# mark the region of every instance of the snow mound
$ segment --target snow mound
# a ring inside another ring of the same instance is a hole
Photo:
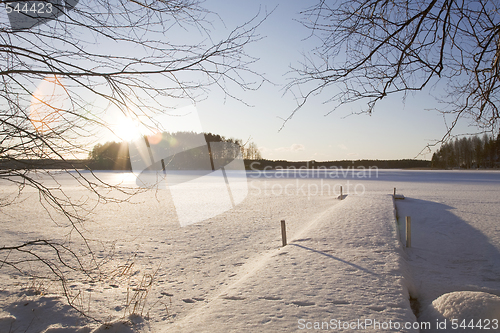
[[[426,322],[436,323],[436,321],[442,322],[447,319],[449,328],[451,320],[456,319],[459,324],[464,320],[468,323],[472,320],[476,324],[480,320],[484,322],[485,319],[493,320],[494,319],[500,319],[500,297],[495,295],[483,292],[461,291],[457,292],[453,292],[442,295],[436,299],[424,310],[419,318],[421,322]],[[496,330],[491,329],[490,332],[500,332],[500,329]],[[443,330],[436,329],[436,332],[443,332]]]
[[[38,295],[34,293],[22,291],[21,293],[13,293],[8,297],[0,302],[4,308],[0,312],[0,332],[52,333],[88,333],[89,330],[80,330],[81,326],[82,318],[75,310],[65,303],[61,297],[56,295]]]
[[[23,292],[19,293],[12,293],[5,299],[0,299],[0,305],[4,307],[0,311],[0,333],[16,332],[33,333],[133,333],[145,332],[149,330],[147,326],[148,322],[144,317],[134,314],[112,321],[106,323],[98,326],[94,323],[83,317],[73,308],[67,304],[62,296],[52,295],[39,295]]]
[[[16,317],[13,316],[8,314],[2,313],[0,313],[0,332],[7,331],[7,328],[12,326],[15,321],[16,321]]]
[[[138,315],[130,315],[127,320],[120,320],[110,323],[101,325],[101,326],[92,332],[93,333],[128,333],[141,332],[145,327],[145,321],[143,317]]]

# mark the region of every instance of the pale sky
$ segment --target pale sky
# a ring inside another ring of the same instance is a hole
[[[415,158],[426,145],[442,137],[447,132],[443,116],[433,109],[439,106],[427,90],[407,97],[403,104],[403,95],[390,97],[379,103],[372,115],[349,115],[360,110],[360,105],[347,105],[326,116],[335,105],[322,103],[333,93],[325,90],[322,95],[310,101],[279,131],[285,118],[294,110],[296,104],[292,94],[284,94],[283,87],[291,77],[287,72],[301,60],[303,52],[310,52],[319,41],[307,38],[310,32],[296,21],[299,11],[313,2],[276,0],[260,1],[232,0],[207,0],[203,6],[221,15],[225,25],[215,24],[214,36],[227,34],[235,27],[249,20],[259,12],[274,11],[257,31],[265,38],[247,49],[249,54],[260,59],[252,68],[264,75],[275,84],[266,83],[257,91],[243,92],[236,89],[231,92],[252,106],[230,99],[225,100],[221,91],[213,90],[206,99],[195,104],[203,131],[255,142],[261,149],[263,157],[269,159],[302,160],[389,159],[400,159]],[[469,128],[465,120],[457,126],[456,134],[475,132],[476,128]],[[432,153],[418,157],[430,160]],[[432,88],[432,93],[439,97],[439,90]]]
[[[262,26],[260,32],[267,37],[253,46],[250,52],[261,59],[256,65],[257,70],[266,73],[269,79],[279,85],[266,84],[257,92],[244,93],[239,96],[255,107],[247,107],[238,102],[228,100],[225,105],[216,95],[197,105],[201,117],[204,130],[244,139],[251,138],[262,150],[263,158],[296,160],[389,159],[414,158],[427,144],[441,138],[446,131],[446,126],[441,114],[432,109],[439,106],[428,91],[409,96],[403,101],[403,95],[390,97],[379,103],[372,115],[349,115],[360,110],[360,105],[347,105],[326,116],[333,106],[322,104],[329,97],[326,89],[322,96],[314,99],[302,109],[278,133],[283,121],[294,109],[295,103],[291,94],[283,95],[283,86],[289,77],[285,75],[290,69],[290,65],[297,66],[302,57],[302,52],[309,52],[318,42],[313,39],[303,40],[309,35],[309,31],[296,21],[298,12],[312,2],[298,1],[226,1],[208,0],[206,6],[217,11],[229,26],[248,19],[259,10],[271,10],[277,5],[276,9]],[[469,128],[466,121],[460,124],[456,133],[465,133],[474,132],[475,128]],[[431,153],[422,157],[430,160]]]

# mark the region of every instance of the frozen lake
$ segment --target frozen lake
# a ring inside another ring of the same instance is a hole
[[[342,231],[320,228],[330,217],[341,218],[360,205],[378,207],[377,200],[386,200],[395,189],[407,199],[396,202],[400,220],[407,216],[412,216],[412,248],[401,252],[412,280],[403,283],[420,299],[422,309],[445,292],[463,290],[486,291],[500,296],[500,226],[497,221],[500,214],[500,171],[446,171],[353,169],[325,170],[251,171],[238,179],[248,184],[248,195],[239,205],[207,220],[183,227],[178,222],[174,202],[169,190],[143,191],[123,202],[97,203],[95,195],[79,187],[76,181],[67,175],[55,175],[57,182],[41,177],[42,183],[63,189],[67,195],[89,209],[82,230],[95,247],[98,258],[107,259],[104,266],[111,268],[133,262],[134,271],[126,279],[91,285],[84,281],[73,281],[72,288],[86,290],[85,301],[94,302],[87,309],[94,315],[109,313],[110,319],[118,319],[125,314],[126,285],[136,278],[155,271],[155,283],[150,293],[148,307],[150,324],[156,331],[167,332],[202,308],[210,308],[212,299],[248,274],[258,277],[265,266],[255,266],[281,246],[280,220],[286,220],[289,240],[310,239],[301,246],[316,249],[315,233]],[[53,221],[40,204],[37,192],[28,188],[16,202],[3,208],[1,212],[2,229],[0,244],[11,244],[30,239],[50,238],[69,239],[65,219],[56,216]],[[305,308],[310,320],[327,308],[329,303],[306,306],[307,302],[289,304],[284,300],[281,308],[282,318],[271,318],[263,331],[297,331],[297,318]],[[136,187],[135,177],[131,173],[97,172],[99,178],[108,183]],[[355,262],[357,256],[348,251],[349,243],[342,237],[342,244],[331,244],[339,247],[336,257],[356,267],[367,267],[371,261]],[[354,319],[365,313],[359,308],[340,307],[340,303],[330,308],[348,319]],[[407,316],[372,305],[366,305],[382,317]],[[393,211],[379,221],[386,220],[388,242],[392,239],[391,226],[396,230]],[[13,290],[20,285],[12,276],[4,276],[4,290]],[[369,210],[361,209],[363,224],[359,228],[370,230]],[[342,209],[337,198],[341,186],[347,198]],[[0,189],[3,194],[13,193],[13,186],[4,184]],[[113,191],[104,193],[110,197],[127,198],[123,193]],[[329,278],[325,274],[310,272],[322,281]],[[260,314],[250,307],[256,316],[266,314],[263,307]],[[295,305],[293,313],[282,310]],[[360,298],[360,294],[352,294],[353,299]],[[354,214],[349,223],[356,223]],[[107,257],[111,248],[113,256]],[[77,236],[72,240],[78,245]],[[55,325],[57,321],[43,325]],[[354,232],[348,237],[357,237]]]

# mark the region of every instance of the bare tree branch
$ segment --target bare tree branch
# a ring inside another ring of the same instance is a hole
[[[67,174],[92,197],[95,203],[128,201],[139,190],[108,184],[93,173],[84,172],[68,165],[71,159],[88,156],[99,132],[111,129],[104,116],[111,106],[121,111],[124,116],[140,121],[168,111],[174,99],[188,99],[195,101],[204,98],[212,88],[221,90],[227,97],[240,100],[235,91],[257,90],[265,78],[253,69],[253,65],[258,59],[246,54],[246,47],[260,39],[257,30],[268,14],[256,13],[255,17],[225,34],[215,30],[216,25],[224,24],[217,15],[202,7],[199,0],[95,0],[74,2],[72,8],[60,7],[60,15],[28,29],[12,29],[5,12],[0,13],[0,134],[0,182],[17,186],[17,192],[0,199],[0,207],[13,204],[27,188],[36,189],[41,204],[49,215],[62,214],[69,223],[72,234],[78,235],[79,242],[72,242],[69,236],[65,239],[45,239],[27,240],[19,244],[0,244],[0,269],[11,268],[22,274],[44,276],[43,272],[60,281],[71,305],[71,298],[66,286],[66,275],[69,271],[90,279],[99,278],[100,264],[94,255],[94,249],[83,228],[83,222],[93,208],[90,202],[69,196],[48,164],[40,164],[41,160],[63,166],[60,171]],[[1,0],[0,7],[17,2]]]
[[[443,106],[439,111],[453,116],[455,120],[443,138],[447,140],[458,118],[468,117],[481,129],[498,130],[499,111],[498,106],[500,39],[500,17],[498,3],[488,0],[471,2],[451,0],[386,1],[382,0],[335,1],[321,0],[317,4],[302,12],[300,22],[311,31],[311,37],[317,37],[323,42],[297,67],[292,69],[293,77],[285,89],[297,95],[297,108],[284,120],[284,124],[315,95],[328,95],[326,102],[334,104],[333,112],[340,105],[361,101],[366,103],[363,112],[372,113],[378,101],[389,95],[421,91],[429,84],[438,82],[447,88],[448,95],[442,98]]]

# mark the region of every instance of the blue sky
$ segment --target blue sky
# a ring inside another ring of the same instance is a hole
[[[226,35],[235,27],[250,19],[259,12],[274,11],[257,31],[265,38],[249,47],[246,52],[260,59],[252,68],[263,74],[274,84],[266,83],[257,91],[242,92],[236,89],[231,92],[252,106],[230,99],[225,99],[220,91],[212,90],[205,99],[196,104],[203,130],[231,137],[254,141],[261,150],[264,158],[294,160],[391,159],[414,158],[429,143],[441,138],[447,129],[442,116],[433,109],[439,107],[429,90],[408,96],[403,103],[403,95],[389,97],[378,104],[372,115],[349,115],[360,111],[360,104],[347,105],[326,116],[334,104],[322,104],[333,93],[325,90],[322,95],[311,100],[279,131],[285,118],[293,111],[296,105],[292,94],[284,94],[283,86],[288,82],[290,66],[297,66],[304,53],[311,51],[318,41],[308,37],[310,32],[296,21],[299,11],[312,2],[298,1],[235,1],[207,0],[203,5],[221,16],[226,27],[219,23],[214,23],[214,36]],[[460,123],[455,133],[474,132],[474,128],[468,128],[465,121]],[[433,95],[439,96],[439,90],[431,86]],[[432,154],[423,154],[419,158],[431,159]]]

